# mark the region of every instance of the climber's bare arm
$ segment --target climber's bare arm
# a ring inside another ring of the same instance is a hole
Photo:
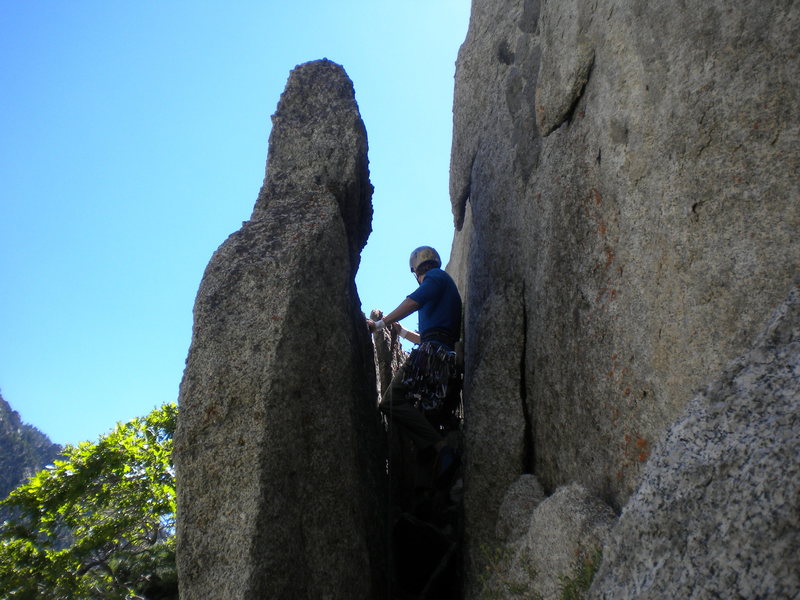
[[[414,344],[420,344],[421,340],[419,333],[409,330],[404,329],[400,323],[394,323],[391,325],[399,335]]]
[[[410,298],[405,298],[398,307],[383,318],[384,323],[388,326],[401,320],[419,309],[419,304]]]

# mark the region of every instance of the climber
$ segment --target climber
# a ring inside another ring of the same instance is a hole
[[[456,373],[455,345],[460,337],[462,302],[454,280],[441,268],[441,259],[436,250],[428,246],[421,246],[411,253],[409,264],[419,287],[402,301],[398,307],[377,322],[367,318],[369,330],[375,332],[390,326],[402,337],[420,346],[413,350],[405,364],[396,374],[379,404],[380,410],[406,431],[420,451],[433,447],[437,453],[436,464],[437,481],[445,481],[458,465],[458,456],[420,411],[413,406],[417,398],[425,408],[436,408],[447,394],[447,384]],[[398,321],[419,310],[419,333],[406,330]]]

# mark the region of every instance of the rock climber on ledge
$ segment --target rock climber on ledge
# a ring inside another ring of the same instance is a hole
[[[441,259],[436,250],[428,246],[422,246],[412,251],[409,264],[419,287],[402,301],[398,307],[378,321],[367,320],[370,331],[375,332],[390,326],[402,337],[420,346],[413,350],[405,364],[397,372],[379,404],[380,410],[408,433],[419,451],[432,447],[437,451],[436,465],[437,481],[445,481],[457,465],[457,455],[433,426],[414,405],[417,400],[426,411],[438,409],[446,397],[448,384],[455,379],[457,372],[455,345],[460,336],[461,326],[462,301],[455,283],[441,267]],[[398,321],[419,310],[419,333],[406,330]]]

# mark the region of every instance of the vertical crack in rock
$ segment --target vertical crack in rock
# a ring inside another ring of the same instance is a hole
[[[464,225],[466,206],[471,194],[472,184],[472,175],[477,155],[477,151],[473,153],[469,163],[469,169],[465,171],[464,179],[460,183],[460,187],[457,192],[453,196],[452,210],[454,217],[454,224],[456,231],[461,231]],[[452,177],[451,188],[455,189],[455,177]]]
[[[524,423],[523,454],[521,462],[523,467],[523,473],[533,473],[534,459],[534,454],[533,425],[531,412],[528,403],[527,387],[528,387],[526,366],[527,360],[528,332],[528,319],[525,292],[525,286],[523,282],[522,293],[522,332],[523,336],[520,357],[520,388],[519,393]]]
[[[291,74],[273,119],[266,176],[250,220],[221,245],[206,268],[195,303],[193,336],[180,393],[180,416],[174,444],[178,495],[177,560],[182,600],[280,598],[376,598],[384,592],[386,544],[383,436],[374,406],[376,389],[373,353],[354,282],[360,252],[370,231],[372,186],[369,181],[366,134],[356,103],[352,84],[341,66],[325,60],[299,65]]]

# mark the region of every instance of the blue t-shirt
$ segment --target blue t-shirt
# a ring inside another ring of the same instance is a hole
[[[419,304],[419,332],[423,338],[428,334],[439,329],[456,341],[460,338],[461,324],[462,302],[456,284],[446,272],[439,268],[434,268],[427,272],[421,285],[407,297]]]

